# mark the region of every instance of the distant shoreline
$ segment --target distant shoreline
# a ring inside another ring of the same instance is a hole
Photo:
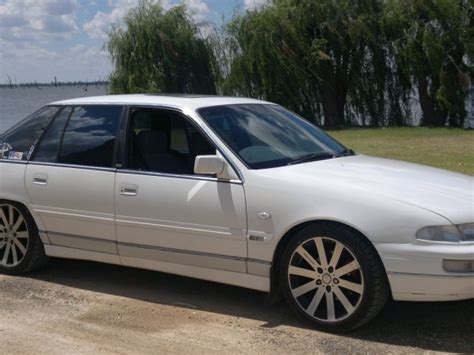
[[[0,88],[8,88],[12,89],[17,88],[28,88],[51,87],[65,87],[63,86],[72,87],[77,87],[100,86],[108,86],[110,82],[106,81],[78,81],[74,82],[60,82],[40,83],[36,82],[26,83],[20,83],[18,84],[14,83],[10,83],[0,84]]]

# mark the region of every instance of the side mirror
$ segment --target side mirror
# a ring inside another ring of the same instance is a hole
[[[196,157],[194,166],[194,170],[195,174],[204,175],[219,175],[223,173],[225,168],[225,162],[223,158],[219,156],[215,155],[202,155]]]

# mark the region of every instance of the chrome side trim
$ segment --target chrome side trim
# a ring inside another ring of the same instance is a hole
[[[115,241],[108,240],[90,237],[67,234],[64,233],[48,232],[48,235],[52,245],[60,246],[75,249],[86,251],[98,252],[108,254],[118,254],[116,245]],[[42,234],[46,232],[41,231]]]
[[[34,211],[35,212],[46,216],[59,217],[63,217],[65,216],[69,219],[73,219],[77,220],[90,222],[91,221],[102,223],[113,224],[114,222],[113,215],[102,213],[96,213],[88,215],[85,214],[86,212],[78,210],[73,210],[57,209],[53,210],[52,208],[48,209],[43,206],[35,205],[31,205]]]
[[[58,163],[40,162],[31,161],[27,162],[24,162],[30,165],[40,166],[44,166],[59,167],[76,169],[89,170],[99,171],[112,172],[116,172],[116,169],[114,168],[99,167],[95,167],[79,165],[65,164]]]
[[[86,251],[99,252],[107,254],[119,254],[119,256],[173,263],[212,269],[254,274],[255,275],[268,276],[272,263],[262,260],[241,257],[178,249],[114,241],[97,238],[54,232],[39,231],[39,233],[48,235],[50,240],[53,245]]]
[[[4,159],[0,159],[0,163],[4,163],[17,164],[24,164],[24,165],[28,164],[28,161],[18,160],[12,160]]]
[[[117,254],[113,254],[101,253],[92,251],[66,247],[54,245],[45,245],[45,252],[47,256],[62,258],[80,260],[85,260],[106,263],[118,265],[121,265],[120,258]]]
[[[188,252],[186,251],[177,251],[173,249],[144,246],[131,245],[127,243],[118,243],[118,249],[120,257],[126,257],[149,260],[184,265],[193,266],[202,268],[236,272],[241,273],[246,273],[246,263],[244,258],[238,258],[212,255],[212,254]]]
[[[269,277],[270,273],[271,263],[266,261],[234,256],[216,254],[186,250],[177,249],[121,242],[117,242],[119,255],[122,257],[129,257],[190,266],[211,269],[244,273],[261,276]]]
[[[119,253],[120,256],[137,258],[199,267],[213,269],[236,272],[269,277],[272,263],[267,261],[227,255],[214,254],[210,253],[153,246],[121,242],[117,242]],[[181,255],[187,255],[185,258]]]
[[[184,254],[195,255],[209,257],[217,257],[223,259],[235,260],[240,261],[247,261],[248,259],[243,257],[231,256],[227,255],[215,254],[210,253],[187,250],[177,249],[164,247],[145,245],[131,243],[121,242],[117,242],[117,245],[121,246],[125,246],[143,249],[147,249],[156,250],[175,253]]]
[[[138,227],[144,229],[158,230],[166,232],[173,232],[207,236],[208,237],[215,237],[241,240],[245,238],[245,232],[244,230],[213,226],[199,225],[187,223],[181,223],[173,221],[158,220],[143,218],[124,219],[123,216],[116,216],[116,223],[118,226],[131,227]]]
[[[255,259],[245,259],[249,262],[261,264],[271,266],[272,264],[271,262]]]
[[[153,176],[169,178],[183,179],[194,180],[207,181],[214,182],[227,183],[243,185],[241,180],[225,180],[212,177],[201,176],[193,175],[183,175],[163,173],[143,171],[126,169],[117,169],[117,173],[132,175],[136,175]]]
[[[430,274],[410,273],[398,272],[394,272],[388,271],[387,274],[390,275],[401,275],[412,276],[427,277],[448,278],[474,278],[474,273],[451,273],[448,275]]]
[[[28,162],[26,161],[22,161],[0,160],[0,162],[4,162],[20,164],[26,164],[38,166],[46,166],[67,168],[76,169],[98,171],[121,173],[131,175],[138,175],[153,176],[170,178],[183,179],[215,182],[237,184],[241,185],[243,184],[241,180],[225,180],[212,177],[199,176],[191,175],[183,175],[162,173],[142,171],[123,169],[108,168],[98,167],[93,167],[80,165],[62,164],[58,163],[38,162],[32,161]]]

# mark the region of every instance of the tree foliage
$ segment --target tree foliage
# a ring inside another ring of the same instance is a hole
[[[114,70],[110,78],[112,93],[160,92],[215,94],[217,90],[218,76],[217,64],[215,58],[213,48],[208,40],[201,37],[199,27],[187,13],[185,6],[177,6],[165,12],[160,4],[142,0],[137,7],[131,10],[125,18],[125,27],[116,27],[110,34],[107,47],[114,65]]]
[[[406,124],[409,118],[410,98],[418,95],[423,113],[423,125],[443,125],[448,118],[451,125],[462,125],[465,114],[464,103],[470,83],[469,77],[471,68],[466,61],[466,55],[470,55],[472,64],[472,1],[448,0],[317,0],[274,0],[260,11],[251,11],[236,17],[228,26],[228,41],[233,60],[225,88],[227,92],[262,98],[282,103],[319,123],[322,115],[326,126],[360,123],[369,125]]]
[[[465,100],[470,85],[468,52],[474,40],[472,36],[472,1],[468,2],[456,0],[389,0],[386,5],[384,21],[386,29],[394,40],[393,53],[399,79],[399,85],[406,92],[410,92],[415,85],[423,113],[422,124],[441,126],[447,123],[456,126],[462,126],[465,115]]]
[[[118,27],[113,30],[107,45],[115,67],[111,77],[111,92],[151,92],[222,93],[260,98],[280,103],[318,124],[330,127],[359,124],[377,126],[411,124],[413,102],[419,101],[423,114],[420,124],[462,126],[466,117],[465,104],[474,71],[474,0],[269,0],[268,4],[258,9],[237,14],[217,35],[201,36],[202,27],[189,16],[185,6],[176,6],[167,11],[151,0],[143,0],[126,16],[124,28]]]
[[[305,113],[307,118],[316,117],[313,113],[318,111],[318,102],[315,93],[311,92],[311,78],[305,68],[305,63],[309,49],[306,43],[302,40],[294,26],[294,21],[286,8],[271,6],[257,12],[249,12],[244,16],[237,17],[229,24],[227,42],[228,51],[231,57],[230,72],[224,84],[224,92],[229,93],[262,98],[280,103],[296,111]]]

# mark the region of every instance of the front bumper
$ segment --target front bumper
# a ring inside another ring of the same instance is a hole
[[[448,272],[443,269],[443,260],[474,260],[474,244],[423,243],[407,244],[381,243],[375,245],[386,269],[394,300],[407,301],[442,301],[474,299],[474,272]]]

